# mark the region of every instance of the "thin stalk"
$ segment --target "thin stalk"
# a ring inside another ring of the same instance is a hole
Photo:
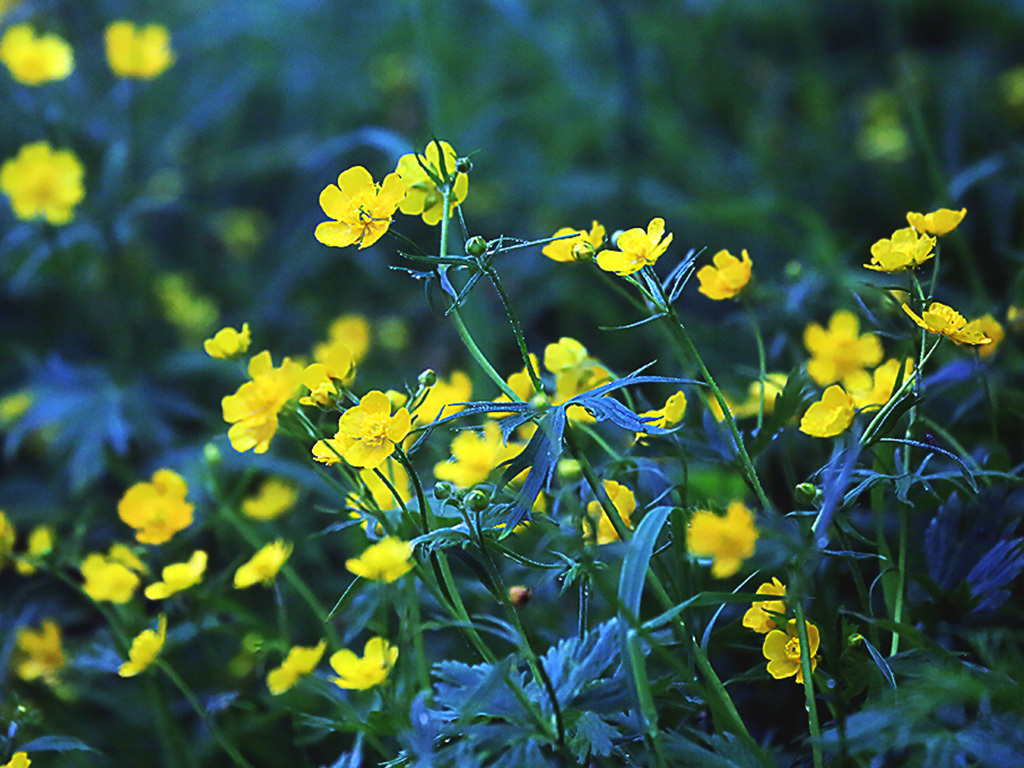
[[[906,565],[908,530],[909,507],[901,504],[899,514],[899,535],[897,567],[897,582],[893,615],[893,621],[898,624],[902,621],[904,602],[904,595],[906,580]],[[890,649],[890,656],[895,655],[899,649],[899,640],[900,636],[898,630],[894,629]]]
[[[415,470],[410,459],[403,449],[396,445],[395,450],[395,454],[398,460],[402,465],[413,482],[414,489],[420,511],[422,533],[427,534],[430,530],[428,518],[427,514],[428,506],[425,493],[418,475]],[[403,509],[409,514],[403,503]]]
[[[746,300],[742,300],[751,324],[757,348],[759,365],[759,406],[757,416],[757,429],[761,431],[764,415],[766,386],[765,381],[767,374],[765,349],[756,314],[750,304]]]
[[[814,768],[823,768],[823,759],[821,750],[819,721],[814,694],[813,680],[807,626],[801,600],[795,600],[794,610],[800,646],[800,658],[805,696],[805,707],[807,712]]]
[[[482,268],[498,294],[504,311],[510,323],[527,372],[536,391],[543,392],[543,386],[529,353],[521,323],[498,276],[497,272],[491,264]]]
[[[419,601],[419,597],[416,592],[415,581],[411,579],[405,579],[405,585],[406,597],[402,604],[406,617],[407,629],[412,635],[415,663],[420,689],[426,691],[430,690],[430,682],[429,667],[426,656],[423,639],[423,632]]]

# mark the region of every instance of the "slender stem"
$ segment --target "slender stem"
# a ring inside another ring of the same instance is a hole
[[[404,579],[406,595],[401,604],[406,616],[407,631],[411,631],[418,679],[421,690],[428,691],[430,687],[430,681],[429,668],[424,648],[423,633],[419,600],[415,585],[415,581],[411,579]]]
[[[906,579],[906,567],[908,528],[909,508],[905,505],[901,505],[899,512],[899,535],[897,567],[897,582],[893,615],[893,621],[898,624],[902,621],[904,602],[904,595]],[[894,629],[890,649],[890,656],[898,653],[900,636],[898,630]]]
[[[420,511],[422,534],[429,533],[430,529],[427,513],[428,505],[423,487],[410,459],[403,449],[396,445],[395,450],[395,454],[399,461],[406,470],[407,473],[412,480]]]
[[[800,647],[800,658],[805,698],[805,707],[807,712],[814,768],[823,768],[820,738],[820,730],[814,692],[809,642],[806,622],[801,601],[796,599],[794,606],[794,610]]]
[[[493,266],[482,267],[498,294],[504,311],[509,320],[527,372],[536,391],[539,392],[543,391],[543,386],[529,353],[521,323]]]
[[[756,314],[745,298],[741,300],[747,311],[755,339],[758,354],[759,368],[759,406],[757,416],[757,430],[762,429],[765,404],[766,384],[765,380],[767,375],[765,349]]]

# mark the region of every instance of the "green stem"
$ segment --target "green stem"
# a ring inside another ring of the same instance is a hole
[[[418,475],[415,470],[410,459],[403,449],[396,445],[395,450],[395,454],[399,461],[405,469],[407,473],[412,480],[420,512],[422,534],[427,534],[430,530],[428,516],[427,512],[428,506],[425,493]],[[402,508],[409,514],[403,503]]]
[[[406,598],[403,602],[403,607],[406,613],[407,631],[411,631],[418,680],[421,690],[428,691],[430,687],[429,667],[424,649],[423,632],[419,602],[414,579],[405,579]]]
[[[767,374],[766,367],[766,353],[756,314],[750,304],[744,298],[742,302],[746,310],[751,324],[757,348],[759,365],[759,405],[757,417],[757,430],[762,429],[765,405],[766,379]]]
[[[902,621],[904,602],[904,595],[906,579],[906,565],[908,530],[909,507],[901,504],[899,512],[899,536],[897,568],[897,582],[893,615],[893,621],[898,624]],[[894,628],[890,649],[890,656],[896,655],[899,648],[899,631]]]
[[[805,697],[805,707],[807,712],[814,768],[823,768],[823,760],[821,751],[820,730],[814,693],[813,680],[807,626],[801,600],[796,600],[794,604],[794,610],[800,646],[800,659]]]
[[[543,386],[529,353],[522,326],[496,271],[493,266],[481,267],[490,280],[499,296],[504,311],[509,320],[527,372],[536,391],[543,392]]]

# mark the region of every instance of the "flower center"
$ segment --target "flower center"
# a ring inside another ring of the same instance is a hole
[[[386,430],[388,425],[389,417],[384,414],[369,414],[365,419],[360,428],[359,439],[370,444],[378,445],[384,442],[386,438]]]
[[[788,659],[793,660],[800,660],[800,642],[798,637],[793,637],[785,644],[785,652]]]

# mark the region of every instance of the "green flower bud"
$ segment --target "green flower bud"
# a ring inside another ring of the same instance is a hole
[[[560,460],[557,465],[557,474],[560,479],[566,482],[574,482],[579,480],[583,475],[580,462],[575,459],[568,458]]]
[[[485,254],[487,250],[487,241],[482,237],[478,235],[472,237],[466,242],[465,249],[468,254],[475,257],[479,257]]]
[[[573,245],[571,251],[574,260],[578,262],[583,262],[592,260],[595,255],[595,247],[588,241],[584,240]]]
[[[421,372],[418,377],[418,384],[421,389],[424,389],[433,386],[437,381],[437,375],[433,370],[428,368]]]
[[[220,463],[222,459],[221,452],[218,446],[213,443],[207,443],[203,449],[204,460],[210,465],[216,465]]]
[[[457,173],[466,174],[472,170],[472,163],[469,157],[461,157],[456,159],[455,169]]]
[[[532,409],[540,411],[545,411],[550,407],[551,403],[550,399],[545,392],[538,392],[530,399],[529,403]]]
[[[796,500],[802,504],[811,504],[819,499],[822,493],[813,483],[805,482],[797,485],[795,489]]]
[[[465,497],[465,504],[468,509],[475,512],[480,512],[486,509],[490,503],[491,499],[490,494],[481,489],[477,488],[469,492]]]

